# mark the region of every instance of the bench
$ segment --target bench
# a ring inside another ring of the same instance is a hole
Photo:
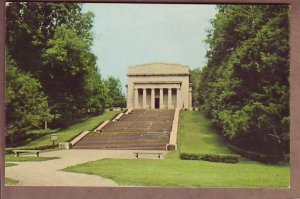
[[[37,158],[38,156],[39,158],[40,150],[13,150],[13,152],[14,152],[16,157],[19,157],[21,153],[35,153]]]
[[[162,154],[164,153],[158,152],[136,152],[134,153],[137,160],[138,158],[139,160],[139,155],[144,154],[152,154],[157,155],[158,159],[160,159],[161,155]]]

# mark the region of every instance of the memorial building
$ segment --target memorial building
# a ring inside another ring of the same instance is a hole
[[[129,67],[128,73],[127,96],[127,109],[173,109],[177,108],[182,109],[192,109],[192,89],[190,81],[190,72],[188,66],[174,64],[156,63],[139,65]]]

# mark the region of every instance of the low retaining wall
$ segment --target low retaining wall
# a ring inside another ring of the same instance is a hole
[[[109,120],[105,120],[104,122],[95,129],[93,130],[96,131],[100,131],[103,127],[104,129],[104,125],[105,126],[111,121]]]
[[[125,113],[121,113],[117,115],[112,121],[114,122],[119,121],[119,120],[124,114]]]
[[[130,110],[129,108],[125,114],[130,114],[131,113],[133,109],[131,108]]]
[[[70,142],[71,146],[75,145],[75,144],[88,134],[90,131],[83,131],[82,133],[75,138]]]
[[[172,125],[172,129],[170,133],[170,138],[169,142],[166,146],[166,150],[168,151],[172,151],[177,150],[177,136],[178,128],[179,114],[179,110],[177,107],[175,110],[174,117]]]

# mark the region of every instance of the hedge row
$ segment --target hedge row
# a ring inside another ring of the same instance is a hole
[[[258,152],[249,151],[239,148],[230,144],[227,144],[227,145],[231,150],[240,155],[243,157],[247,158],[251,160],[254,160],[265,163],[277,163],[283,160],[283,158],[281,156],[277,155],[273,155],[257,153]]]
[[[180,153],[180,159],[185,160],[201,160],[215,162],[231,163],[235,163],[239,162],[240,156],[240,155],[221,154],[204,154],[186,153]]]

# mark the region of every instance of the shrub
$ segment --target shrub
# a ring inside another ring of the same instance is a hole
[[[12,154],[13,152],[13,148],[5,148],[5,154]]]
[[[240,155],[221,154],[204,154],[186,153],[180,153],[180,159],[187,160],[201,160],[215,162],[233,163],[235,163],[239,162],[240,156]]]
[[[254,160],[265,163],[277,163],[282,160],[282,157],[278,155],[263,154],[251,151],[248,151],[237,147],[232,145],[228,144],[228,147],[233,151],[238,154],[239,154],[243,157],[247,158],[251,160]]]

